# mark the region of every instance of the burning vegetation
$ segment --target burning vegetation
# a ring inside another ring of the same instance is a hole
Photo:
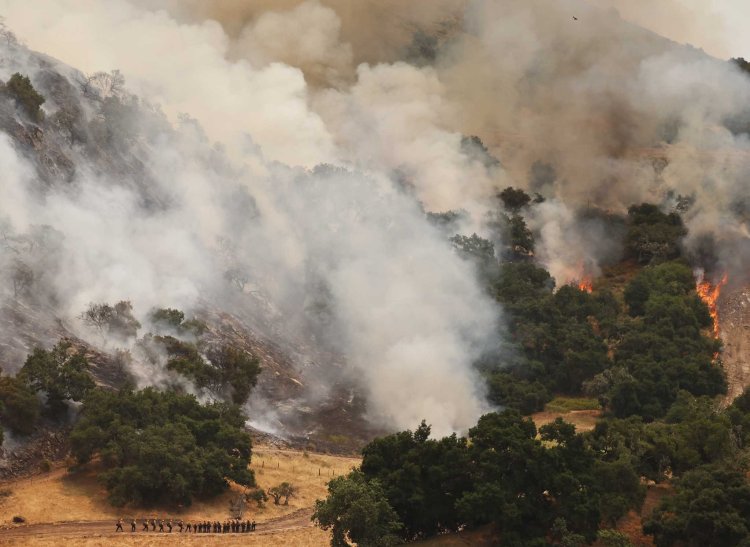
[[[578,282],[578,289],[589,294],[593,293],[593,280],[589,277],[585,277]]]
[[[719,282],[715,283],[705,278],[705,274],[701,270],[697,277],[696,291],[703,302],[707,305],[713,324],[713,334],[715,338],[720,338],[720,330],[718,306],[718,302],[722,289],[728,283],[728,274],[724,273]]]

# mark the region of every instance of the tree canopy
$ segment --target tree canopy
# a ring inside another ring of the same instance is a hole
[[[106,470],[100,476],[109,492],[109,500],[114,506],[128,503],[147,504],[159,502],[190,504],[194,496],[212,496],[227,490],[230,480],[248,487],[254,485],[254,477],[248,466],[251,455],[251,437],[243,430],[244,418],[236,406],[220,403],[202,405],[191,395],[163,392],[149,388],[142,391],[125,390],[118,392],[99,390],[92,391],[84,402],[80,419],[71,433],[71,449],[79,464],[85,464],[98,454]]]

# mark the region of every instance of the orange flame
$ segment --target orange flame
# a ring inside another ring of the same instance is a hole
[[[702,301],[708,306],[711,317],[713,321],[713,334],[715,338],[719,338],[720,334],[720,329],[718,307],[718,300],[720,296],[722,288],[728,283],[728,275],[724,274],[720,282],[715,285],[709,281],[705,280],[702,275],[699,277],[696,288],[698,294]]]
[[[585,277],[578,282],[578,287],[582,292],[586,292],[590,294],[593,292],[593,282],[591,278]]]

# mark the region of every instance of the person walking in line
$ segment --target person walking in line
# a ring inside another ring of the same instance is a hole
[[[171,518],[167,523],[168,532],[171,533],[172,533],[173,526],[172,523]]]
[[[143,521],[143,527],[142,531],[148,531],[148,519],[144,518]]]
[[[155,519],[151,519],[151,530],[153,533],[156,529],[156,521]]]
[[[252,531],[255,531],[256,529],[256,523],[253,519],[251,526]]]
[[[164,522],[161,518],[158,523],[159,527],[159,532],[164,532]]]
[[[116,528],[116,532],[124,532],[122,524],[122,519],[120,519],[117,521]]]
[[[179,532],[182,533],[184,528],[184,525],[182,520],[180,519],[178,522]]]
[[[136,531],[136,527],[137,523],[136,519],[133,519],[131,522],[131,533],[135,533]]]

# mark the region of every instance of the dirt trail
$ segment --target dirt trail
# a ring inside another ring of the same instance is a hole
[[[115,525],[116,521],[112,520],[45,523],[22,525],[0,529],[0,544],[16,543],[21,539],[34,537],[35,538],[55,537],[76,538],[92,537],[113,538],[128,536],[142,537],[171,536],[166,532],[141,532],[142,523],[139,521],[136,534],[130,533],[130,523],[124,523],[125,533],[115,532]],[[258,523],[255,531],[244,535],[261,535],[274,534],[284,531],[297,530],[312,527],[312,508],[305,508],[285,516]],[[202,533],[180,534],[176,525],[171,534],[176,539],[192,538],[223,537],[225,534]],[[243,534],[227,534],[228,537],[242,537]]]
[[[720,332],[724,345],[722,359],[726,373],[729,387],[724,403],[728,405],[750,385],[750,289],[740,289],[723,293],[719,301],[718,306],[720,325]]]

